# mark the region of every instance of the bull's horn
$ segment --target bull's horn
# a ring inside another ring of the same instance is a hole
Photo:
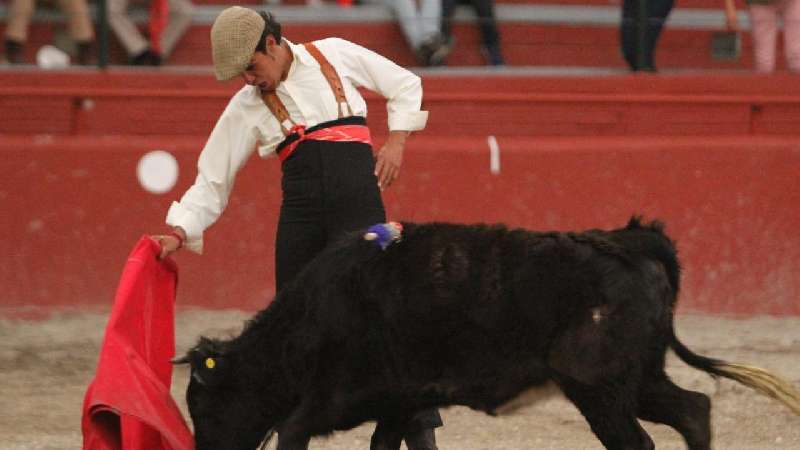
[[[185,355],[181,357],[176,357],[170,360],[170,362],[174,365],[186,364],[190,363],[190,361],[187,355]]]

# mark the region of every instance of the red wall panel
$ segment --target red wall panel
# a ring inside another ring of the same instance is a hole
[[[622,227],[632,213],[665,220],[669,234],[675,238],[686,270],[681,306],[693,310],[739,314],[800,314],[800,221],[799,200],[800,144],[797,139],[743,136],[636,138],[517,138],[498,135],[502,166],[499,175],[489,172],[489,152],[485,137],[412,136],[399,182],[385,193],[389,216],[393,220],[477,222],[499,222],[541,230]],[[0,141],[0,234],[0,287],[4,293],[0,305],[13,309],[95,305],[110,303],[125,256],[141,234],[160,232],[167,208],[194,181],[196,156],[205,138],[148,136],[126,138],[7,138]],[[177,302],[183,305],[255,309],[267,304],[273,291],[272,258],[275,223],[280,196],[278,162],[253,158],[241,173],[225,216],[207,232],[206,253],[202,257],[182,251],[176,258],[181,270]],[[147,194],[138,184],[134,167],[146,150],[165,149],[176,155],[182,171],[176,188],[164,195]]]

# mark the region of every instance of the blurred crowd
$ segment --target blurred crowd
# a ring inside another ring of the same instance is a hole
[[[286,4],[316,7],[328,4],[343,7],[357,7],[362,4],[383,4],[394,16],[409,48],[420,66],[444,66],[458,42],[452,30],[456,11],[461,9],[473,15],[480,37],[479,52],[485,65],[502,66],[506,64],[493,0],[263,0],[263,8]],[[131,0],[105,0],[106,18],[112,37],[125,52],[130,65],[158,66],[167,62],[192,23],[196,9],[191,0],[138,0],[137,7],[145,9],[149,21],[143,25],[131,19]],[[753,66],[756,71],[766,73],[776,71],[778,35],[783,34],[783,50],[789,71],[800,72],[800,0],[744,0],[753,46]],[[621,13],[619,33],[620,55],[631,71],[656,71],[656,51],[660,37],[676,0],[621,0]],[[96,64],[98,51],[95,39],[96,23],[87,0],[49,0],[62,17],[68,40],[66,46],[63,38],[58,46],[44,46],[36,56],[46,56],[42,50],[56,53],[78,65]],[[48,2],[32,0],[6,0],[3,62],[9,64],[33,63],[31,53],[27,51],[30,24],[38,7]],[[714,40],[712,47],[720,42],[738,57],[743,29],[739,23],[736,0],[722,0],[726,23],[726,40]],[[101,10],[96,3],[94,11]]]

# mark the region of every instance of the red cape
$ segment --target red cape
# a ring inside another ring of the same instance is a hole
[[[129,256],[120,280],[101,350],[95,376],[85,395],[82,420],[83,450],[194,450],[193,438],[176,404],[170,394],[172,367],[170,360],[174,355],[174,303],[177,280],[177,267],[171,259],[157,260],[160,247],[158,243],[145,235],[139,241]]]

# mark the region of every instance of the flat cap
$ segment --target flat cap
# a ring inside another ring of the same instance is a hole
[[[241,74],[249,63],[265,27],[264,19],[254,10],[238,6],[234,6],[224,9],[215,20],[211,30],[212,57],[216,79],[221,80],[228,80]]]

